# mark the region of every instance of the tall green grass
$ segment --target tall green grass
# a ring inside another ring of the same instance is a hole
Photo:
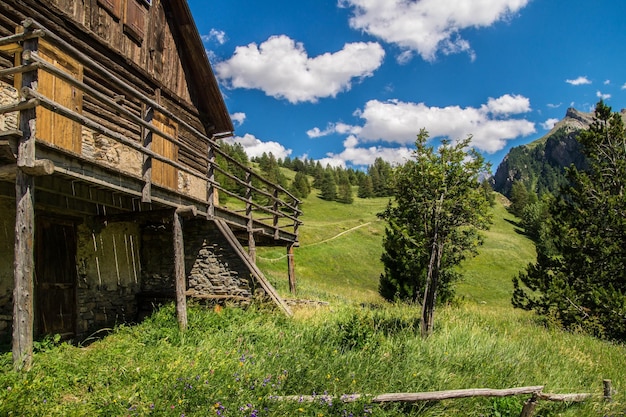
[[[342,306],[329,309],[299,311],[294,319],[289,319],[272,310],[225,308],[218,312],[192,304],[189,313],[189,330],[183,334],[178,330],[173,305],[163,309],[146,322],[134,327],[120,327],[110,336],[85,348],[64,345],[36,355],[34,368],[29,372],[21,374],[10,371],[9,355],[3,356],[0,365],[4,371],[0,376],[0,415],[84,416],[88,415],[231,416],[345,416],[349,415],[402,416],[407,414],[429,416],[518,416],[525,398],[452,400],[411,405],[373,405],[363,401],[347,404],[340,401],[340,395],[427,391],[477,387],[501,388],[545,384],[545,391],[558,393],[591,392],[599,396],[581,405],[540,403],[538,416],[592,416],[623,411],[626,350],[588,337],[564,333],[538,325],[530,316],[513,313],[485,313],[479,306],[471,305],[444,308],[439,313],[439,327],[430,339],[421,340],[414,307],[393,305],[365,308]],[[327,400],[311,403],[277,400],[276,396],[329,394],[337,397],[330,405]],[[600,400],[602,378],[611,378],[618,393],[610,404]]]
[[[375,216],[384,207],[387,200],[356,200],[354,205],[327,203],[312,196],[305,200],[301,247],[295,251],[299,297],[329,301],[329,306],[316,308],[295,307],[295,317],[287,318],[270,305],[257,304],[247,309],[231,307],[216,310],[191,303],[189,310],[189,329],[182,334],[178,329],[173,305],[166,306],[141,325],[117,327],[111,335],[84,348],[64,344],[53,348],[49,342],[40,344],[30,373],[12,372],[10,352],[0,357],[0,415],[103,416],[385,416],[518,416],[527,397],[463,399],[405,405],[374,405],[365,400],[344,404],[339,397],[344,394],[372,394],[475,388],[506,388],[529,385],[545,385],[545,392],[562,393],[590,392],[596,396],[583,404],[539,403],[536,416],[620,416],[626,408],[626,347],[555,329],[528,313],[510,308],[511,278],[535,256],[530,242],[515,230],[515,221],[500,204],[495,209],[495,220],[478,257],[461,266],[466,278],[457,286],[458,301],[436,310],[434,335],[424,341],[419,336],[419,306],[385,304],[377,295],[383,225]],[[259,265],[284,295],[288,295],[285,250],[259,249]],[[276,400],[279,395],[334,395],[336,400],[319,399],[313,403]],[[616,393],[611,404],[601,400],[602,379],[612,379]]]

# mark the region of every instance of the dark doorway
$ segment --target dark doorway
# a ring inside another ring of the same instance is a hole
[[[74,337],[76,327],[76,287],[77,283],[76,260],[76,239],[75,226],[74,222],[45,217],[39,217],[36,225],[35,256],[35,295],[36,299],[35,308],[35,335],[59,334],[65,339]]]

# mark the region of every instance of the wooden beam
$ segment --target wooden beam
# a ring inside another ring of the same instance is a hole
[[[34,281],[34,235],[35,223],[34,200],[34,178],[19,169],[16,174],[16,206],[15,229],[14,262],[13,322],[13,339],[12,348],[14,369],[18,370],[22,369],[27,370],[31,368],[33,349],[33,327],[34,317],[33,313]]]
[[[27,174],[33,176],[39,176],[50,175],[54,173],[54,163],[49,160],[35,160],[32,166],[24,166],[20,169]],[[11,164],[8,165],[0,166],[0,180],[16,180],[16,174],[18,169],[17,165]]]
[[[407,402],[430,401],[437,401],[449,399],[453,399],[475,397],[502,397],[526,394],[535,394],[539,393],[543,390],[544,386],[531,386],[506,389],[492,389],[486,388],[439,391],[416,393],[394,393],[378,395],[372,399],[372,402],[378,403],[393,402]]]
[[[34,299],[34,276],[35,272],[34,257],[35,224],[34,195],[35,190],[34,177],[21,169],[16,172],[15,188],[16,194],[15,239],[14,252],[13,330],[12,351],[14,368],[28,370],[32,364],[33,347]],[[19,116],[20,130],[23,134],[18,143],[17,166],[21,168],[35,167],[36,109],[32,107],[22,109]],[[38,75],[37,71],[29,71],[22,74],[22,87],[37,91]],[[24,41],[24,51],[38,51],[38,39],[34,38]]]
[[[293,314],[290,308],[282,299],[257,266],[252,262],[242,246],[224,220],[216,219],[214,221],[221,233],[227,240],[238,255],[241,260],[245,263],[252,275],[262,287],[266,293],[290,318]]]
[[[176,309],[178,322],[180,330],[186,330],[187,326],[186,286],[185,265],[183,231],[181,216],[176,209],[173,216],[173,242],[175,269],[176,303]]]
[[[297,290],[295,272],[294,246],[292,243],[287,248],[288,275],[289,283],[290,293],[295,296],[297,294]]]

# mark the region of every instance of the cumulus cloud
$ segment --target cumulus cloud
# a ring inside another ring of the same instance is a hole
[[[242,145],[246,153],[250,158],[262,156],[263,152],[269,154],[270,152],[277,158],[284,158],[288,156],[292,153],[292,149],[287,149],[279,143],[274,141],[262,141],[251,134],[246,133],[243,137],[239,136],[224,139],[225,143],[233,144],[238,143]]]
[[[520,95],[514,95],[506,94],[496,99],[492,98],[488,98],[487,109],[493,114],[501,114],[506,115],[523,113],[531,111],[529,99]]]
[[[246,114],[242,112],[237,112],[235,113],[230,115],[230,116],[232,120],[237,126],[241,126],[244,122],[246,118]]]
[[[352,132],[361,144],[380,141],[405,146],[413,144],[420,129],[425,128],[432,137],[446,137],[454,140],[473,135],[472,145],[480,150],[490,153],[503,149],[507,140],[529,135],[536,131],[535,124],[522,118],[510,117],[530,111],[530,102],[525,97],[507,94],[495,99],[490,98],[487,103],[480,106],[463,108],[459,106],[437,107],[430,107],[423,103],[415,103],[392,100],[387,101],[371,100],[367,102],[364,108],[355,114],[365,121],[362,126],[352,126],[346,130]],[[311,129],[318,133],[339,133],[332,130],[332,125],[323,131]],[[354,143],[350,149],[358,149]]]
[[[546,122],[541,123],[541,127],[545,130],[550,130],[558,123],[559,119],[555,118],[550,118],[545,121]]]
[[[311,138],[315,138],[325,136],[336,133],[339,134],[358,134],[361,129],[360,127],[339,122],[337,123],[329,123],[325,129],[321,130],[320,128],[316,127],[307,131],[307,135]]]
[[[575,86],[582,85],[591,84],[592,82],[585,76],[580,76],[575,79],[568,79],[567,78],[566,83],[568,83]]]
[[[328,164],[335,167],[339,166],[344,167],[349,163],[355,165],[365,166],[374,164],[376,158],[381,158],[390,163],[402,163],[411,157],[412,150],[404,146],[396,148],[379,146],[365,147],[358,147],[359,141],[356,136],[351,135],[343,142],[344,150],[340,153],[328,153],[326,158],[321,159],[320,163],[324,166]]]
[[[492,0],[470,1],[446,0],[420,0],[416,1],[400,0],[339,0],[339,6],[353,9],[353,14],[350,20],[350,26],[355,29],[364,31],[385,41],[399,46],[403,51],[398,58],[399,62],[407,62],[415,52],[428,61],[433,61],[438,53],[449,54],[468,52],[473,60],[474,54],[468,41],[461,36],[460,32],[465,29],[472,28],[488,27],[499,21],[509,18],[528,4],[529,0]]]
[[[227,38],[226,33],[223,31],[219,30],[212,28],[214,29],[211,29],[208,35],[202,35],[201,39],[205,42],[209,42],[214,41],[221,45],[222,45],[226,42]]]
[[[319,98],[334,97],[341,92],[350,90],[353,80],[371,76],[382,63],[385,53],[381,46],[374,42],[361,42],[345,44],[342,50],[334,53],[327,53],[314,57],[309,57],[302,43],[298,43],[284,35],[271,37],[259,45],[255,43],[237,47],[232,57],[225,61],[218,63],[215,67],[219,79],[229,88],[259,89],[269,96],[287,100],[292,103],[305,102],[316,102]]]
[[[597,91],[596,94],[597,97],[603,100],[607,100],[611,98],[611,94],[605,93],[600,92],[602,91]]]

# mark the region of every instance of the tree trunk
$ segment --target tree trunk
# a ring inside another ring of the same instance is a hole
[[[440,197],[435,207],[434,219],[433,236],[431,251],[428,268],[422,308],[422,314],[420,327],[421,331],[421,335],[424,339],[431,334],[434,323],[434,312],[439,279],[442,252],[443,252],[443,240],[440,234],[440,221],[441,211],[445,195],[445,192],[440,195]]]
[[[432,246],[431,255],[429,263],[427,279],[422,307],[422,314],[420,327],[421,329],[421,336],[425,338],[431,335],[434,324],[434,314],[440,271],[441,259],[443,248],[443,242],[437,242],[438,236],[436,236]]]

